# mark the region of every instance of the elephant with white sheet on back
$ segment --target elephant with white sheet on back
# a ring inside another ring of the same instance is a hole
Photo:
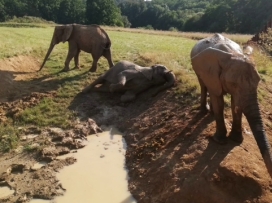
[[[227,142],[227,131],[224,118],[224,102],[223,95],[227,93],[231,94],[231,105],[233,121],[229,138],[240,143],[243,141],[242,128],[242,114],[244,114],[249,124],[261,153],[271,178],[272,176],[272,158],[270,150],[270,145],[267,139],[260,112],[257,95],[257,89],[260,77],[251,59],[244,55],[239,45],[219,34],[216,34],[211,37],[203,39],[197,42],[191,51],[191,58],[192,66],[198,78],[201,88],[201,109],[205,110],[207,101],[206,102],[207,92],[209,93],[216,122],[216,130],[213,136],[214,140],[219,143],[224,144]]]
[[[152,96],[165,89],[169,88],[175,84],[176,78],[173,72],[169,70],[163,65],[157,64],[150,67],[142,67],[128,61],[120,61],[111,68],[99,77],[92,83],[81,91],[84,93],[91,91],[114,92],[121,92],[125,93],[121,97],[121,102],[126,102],[131,101],[135,99],[137,94],[144,91],[153,86],[158,86],[155,93],[154,92]],[[98,87],[95,86],[99,84],[103,84]]]

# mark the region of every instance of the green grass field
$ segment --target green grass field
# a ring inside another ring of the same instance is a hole
[[[158,63],[163,64],[173,71],[177,75],[178,81],[178,85],[175,89],[178,95],[188,91],[193,97],[199,94],[198,82],[192,69],[189,55],[191,50],[197,39],[203,38],[212,35],[209,33],[194,33],[166,32],[149,30],[125,29],[105,27],[112,41],[112,56],[114,63],[123,60],[132,61],[142,66],[147,66]],[[108,69],[107,61],[103,57],[99,60],[97,73],[91,73],[87,72],[91,65],[92,60],[91,55],[83,52],[80,55],[80,64],[83,69],[62,73],[58,73],[63,67],[67,52],[67,43],[56,45],[42,71],[37,73],[37,77],[41,77],[50,75],[50,79],[57,81],[58,85],[55,91],[57,92],[55,98],[43,98],[36,107],[27,108],[16,118],[10,119],[8,123],[0,125],[1,139],[7,134],[4,132],[9,132],[11,143],[8,148],[5,144],[0,145],[1,150],[6,150],[15,146],[17,130],[18,126],[22,126],[32,124],[39,126],[52,126],[69,128],[71,120],[76,119],[76,115],[66,108],[78,92],[101,73]],[[8,58],[20,55],[32,55],[42,62],[51,40],[54,28],[51,24],[44,27],[14,27],[10,26],[4,27],[2,23],[0,30],[0,59]],[[257,67],[264,80],[269,80],[272,72],[272,63],[269,57],[265,56],[260,50],[254,50],[254,57]],[[227,35],[241,45],[252,36],[246,35]],[[70,62],[70,69],[74,66],[73,61]]]

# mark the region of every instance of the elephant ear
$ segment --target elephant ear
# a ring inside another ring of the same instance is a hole
[[[204,83],[208,90],[210,94],[215,94],[213,95],[219,96],[221,95],[223,90],[222,87],[220,80],[220,76],[222,71],[222,67],[224,67],[227,63],[227,61],[231,58],[232,54],[216,49],[212,48],[208,48],[201,52],[197,55],[192,58],[191,57],[192,65],[192,66],[194,70],[198,76]]]
[[[66,25],[65,24],[63,33],[62,37],[62,41],[63,43],[67,41],[70,37],[73,30],[73,25]]]
[[[260,80],[260,77],[257,70],[256,69],[254,64],[246,58],[246,59],[237,57],[239,58],[233,58],[229,64],[229,66],[224,72],[225,75],[224,78],[227,83],[231,83],[248,90],[253,88],[255,90],[257,87]]]
[[[135,64],[135,69],[143,74],[148,80],[152,80],[153,70],[152,68],[148,67],[143,67],[136,65]]]

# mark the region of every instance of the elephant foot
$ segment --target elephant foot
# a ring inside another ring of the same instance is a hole
[[[240,143],[242,143],[244,138],[243,137],[242,132],[237,132],[231,131],[229,135],[229,138],[234,141]]]
[[[66,67],[64,68],[59,72],[68,72],[69,70],[70,69]]]
[[[222,144],[227,144],[227,139],[226,135],[223,135],[216,132],[215,134],[214,132],[214,135],[212,137],[214,141],[218,143],[224,145]]]
[[[96,72],[97,67],[96,69],[96,67],[92,67],[88,70],[91,72]]]
[[[201,113],[205,114],[209,112],[209,110],[205,107],[207,106],[202,106],[202,105],[199,107],[198,108],[200,112]]]

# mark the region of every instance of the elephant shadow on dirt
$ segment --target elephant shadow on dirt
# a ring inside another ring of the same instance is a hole
[[[177,162],[176,167],[182,163],[185,163],[185,169],[189,166],[189,170],[183,169],[175,172],[178,178],[181,186],[181,191],[180,196],[185,196],[188,202],[208,203],[217,202],[227,203],[228,202],[243,202],[250,199],[258,198],[262,193],[262,189],[260,183],[249,176],[245,176],[238,172],[245,170],[242,165],[235,162],[245,160],[249,154],[245,153],[239,155],[238,149],[242,149],[239,144],[229,139],[227,145],[221,145],[215,142],[211,137],[211,136],[214,131],[214,128],[210,134],[205,132],[210,125],[213,125],[214,119],[212,114],[204,115],[200,113],[196,113],[188,123],[186,127],[182,130],[180,134],[182,141],[178,143],[173,142],[172,146],[169,146],[168,152],[169,156],[177,146],[180,147],[178,151],[175,151],[170,162]],[[234,153],[238,153],[233,156]]]
[[[1,89],[0,90],[0,102],[12,102],[16,100],[21,99],[24,97],[29,96],[34,92],[39,93],[48,93],[57,90],[59,86],[63,84],[68,81],[79,80],[84,76],[87,72],[77,75],[69,77],[66,77],[62,79],[54,78],[54,75],[59,74],[59,72],[53,74],[49,74],[44,76],[38,77],[37,76],[33,77],[35,73],[29,72],[18,72],[14,71],[0,70],[0,74],[2,78],[0,82]],[[21,79],[17,79],[18,76]]]
[[[153,87],[139,94],[135,100],[131,102],[121,102],[120,100],[122,93],[114,92],[116,93],[104,92],[95,92],[83,93],[81,92],[76,95],[70,104],[68,108],[78,113],[79,117],[83,120],[90,118],[94,119],[98,125],[113,126],[111,125],[118,127],[121,131],[126,129],[125,125],[120,125],[120,123],[124,124],[123,121],[136,117],[147,109],[151,106],[154,101],[161,97],[159,94],[156,98],[151,97],[152,93],[156,92],[156,87]]]

